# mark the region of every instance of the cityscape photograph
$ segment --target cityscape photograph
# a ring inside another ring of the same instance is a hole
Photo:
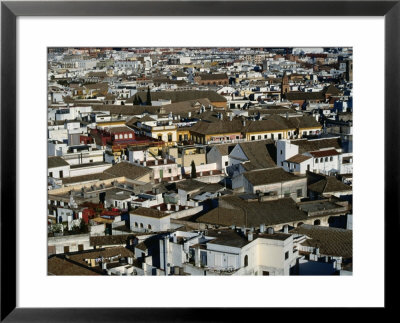
[[[353,270],[352,184],[353,176],[353,49],[349,47],[162,47],[75,47],[48,47],[47,57],[47,275],[167,276],[350,276]]]

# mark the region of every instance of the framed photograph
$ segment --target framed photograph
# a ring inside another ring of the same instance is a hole
[[[53,321],[98,321],[102,322],[149,321],[234,321],[240,310],[252,308],[260,315],[272,308],[306,308],[390,308],[393,304],[388,292],[398,279],[390,272],[398,225],[399,75],[400,1],[162,1],[1,1],[1,322]]]

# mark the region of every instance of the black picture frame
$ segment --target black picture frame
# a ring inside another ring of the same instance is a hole
[[[56,1],[5,1],[1,3],[1,253],[1,322],[77,322],[94,321],[98,322],[159,321],[185,322],[190,321],[236,321],[241,309],[221,308],[212,310],[208,309],[204,316],[204,309],[166,308],[82,308],[17,308],[16,273],[17,268],[16,259],[16,184],[16,143],[16,53],[16,19],[20,16],[385,16],[385,132],[384,137],[385,155],[385,309],[391,309],[394,305],[389,293],[391,288],[398,285],[398,275],[390,275],[391,268],[395,267],[395,263],[390,263],[396,257],[395,240],[399,231],[399,152],[400,141],[398,128],[400,95],[400,1],[265,1],[102,1],[93,6],[93,2],[85,1],[62,2]],[[259,309],[254,312],[253,319],[262,314]]]

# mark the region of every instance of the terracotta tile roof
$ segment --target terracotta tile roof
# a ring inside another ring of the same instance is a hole
[[[48,168],[54,168],[58,167],[69,166],[68,162],[66,162],[63,158],[58,156],[53,156],[55,157],[48,157]]]
[[[329,149],[327,150],[313,151],[309,153],[314,157],[323,157],[339,155],[339,153],[334,149]]]
[[[291,181],[300,179],[304,179],[305,182],[307,177],[301,177],[285,171],[280,167],[275,168],[267,169],[260,170],[250,171],[243,173],[243,176],[254,186],[271,184],[275,183]]]
[[[326,148],[341,149],[341,142],[340,138],[330,138],[326,139],[322,139],[310,140],[307,139],[291,140],[290,143],[299,146],[299,153],[301,154],[305,152],[315,151],[320,150]]]
[[[226,121],[210,122],[200,121],[191,127],[190,131],[205,135],[211,135],[228,134],[235,133],[240,134],[243,128],[241,120],[235,120],[229,121],[230,120]]]
[[[203,74],[196,75],[198,76],[202,79],[200,80],[218,80],[227,79],[227,75],[225,73],[221,74],[218,74],[207,73]]]
[[[246,170],[250,170],[261,169],[267,168],[276,167],[276,164],[273,159],[270,153],[269,147],[275,143],[272,140],[268,139],[269,140],[252,141],[240,143],[239,145],[242,150],[247,157],[249,161],[248,163],[244,163],[243,165]]]
[[[169,215],[168,213],[163,212],[156,209],[150,208],[141,207],[130,211],[130,214],[138,215],[143,216],[155,218],[162,218]]]
[[[317,193],[323,194],[324,193],[344,192],[350,192],[352,191],[352,187],[343,183],[343,182],[337,179],[333,176],[323,176],[326,177],[312,184],[308,185],[308,189]]]
[[[83,266],[62,258],[58,256],[53,256],[48,259],[48,264],[47,271],[49,275],[75,276],[90,275],[100,275],[100,273],[95,272],[90,269]]]
[[[226,98],[211,90],[207,91],[189,90],[191,91],[169,91],[155,92],[151,92],[151,99],[156,101],[160,99],[170,99],[173,103],[191,100],[195,100],[205,98],[209,99],[212,102],[227,102]],[[142,102],[146,102],[147,98],[147,91],[143,91],[136,94],[141,98]],[[133,96],[125,101],[131,103],[133,102]]]
[[[340,256],[344,258],[352,258],[352,230],[348,230],[336,228],[303,224],[303,225],[292,230],[291,233],[303,234],[311,238],[305,241],[302,245],[313,247],[320,247],[320,254],[331,256]]]
[[[290,198],[286,198],[263,202],[253,201],[246,201],[237,196],[228,196],[220,198],[220,206],[199,217],[196,222],[229,226],[234,225],[239,226],[243,226],[247,224],[247,227],[259,227],[260,224],[270,225],[274,225],[292,222],[307,219],[307,214],[297,208],[296,203]]]
[[[126,162],[121,162],[114,165],[108,169],[104,171],[104,174],[118,177],[122,177],[123,176],[131,180],[135,180],[147,174],[152,172],[152,169],[149,168],[136,165]]]
[[[298,155],[293,156],[290,158],[286,160],[286,161],[299,164],[300,163],[301,163],[311,158],[312,157],[300,154],[296,154]]]

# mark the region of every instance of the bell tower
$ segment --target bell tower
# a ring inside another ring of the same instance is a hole
[[[284,94],[289,92],[290,91],[289,80],[288,75],[287,77],[286,72],[284,72],[284,74],[282,78],[281,89],[281,102]]]

